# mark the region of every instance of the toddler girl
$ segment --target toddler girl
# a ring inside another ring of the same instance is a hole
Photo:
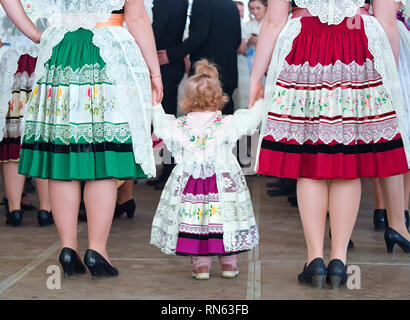
[[[175,158],[176,165],[163,191],[153,222],[151,237],[151,243],[161,249],[164,253],[190,256],[193,267],[192,276],[197,279],[209,279],[212,256],[218,256],[221,264],[223,277],[233,278],[239,274],[236,254],[250,250],[258,243],[259,237],[249,192],[246,181],[238,162],[232,152],[238,139],[243,135],[252,134],[260,123],[263,115],[263,103],[259,100],[251,110],[240,110],[234,115],[223,116],[220,110],[229,100],[223,92],[216,67],[204,59],[196,64],[196,74],[187,80],[185,97],[180,103],[183,111],[188,115],[177,118],[165,114],[161,106],[154,106],[153,121],[155,135],[163,140],[165,144]]]

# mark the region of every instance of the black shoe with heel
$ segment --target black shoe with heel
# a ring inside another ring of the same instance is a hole
[[[345,285],[347,282],[347,268],[343,262],[338,259],[334,259],[329,262],[327,269],[326,282],[326,283],[331,285],[332,289],[339,289],[340,285]]]
[[[7,212],[7,216],[6,225],[11,225],[15,227],[19,227],[21,224],[21,223],[23,216],[23,211],[21,210],[15,210],[11,212]]]
[[[298,275],[298,279],[300,283],[312,285],[314,287],[318,288],[322,288],[326,273],[326,267],[322,258],[316,258],[309,263],[309,265],[305,264],[303,272]]]
[[[384,231],[387,227],[387,213],[386,209],[375,209],[374,212],[373,221],[374,225],[374,229],[378,231]]]
[[[407,241],[403,236],[393,229],[389,227],[385,230],[384,236],[388,253],[393,253],[393,249],[395,244],[399,245],[403,250],[404,252],[409,253],[410,253],[410,241]]]
[[[37,214],[38,223],[40,227],[42,227],[50,225],[54,223],[53,217],[51,211],[43,210],[39,210]]]
[[[375,209],[374,211],[374,215],[373,219],[374,225],[375,230],[382,231],[386,230],[388,228],[388,224],[387,213],[386,209]],[[410,221],[409,212],[410,211],[406,210],[404,212],[404,218],[407,230],[410,226]]]
[[[75,274],[85,274],[86,270],[86,269],[80,258],[76,252],[76,251],[70,248],[66,247],[62,249],[62,250],[59,257],[59,261],[62,266],[64,274],[66,277],[70,277],[74,275]]]
[[[89,270],[93,279],[94,279],[100,276],[113,277],[118,276],[119,273],[117,268],[113,267],[103,256],[96,251],[91,249],[88,249],[85,254],[84,259],[85,264]]]
[[[127,217],[128,219],[132,219],[134,216],[136,208],[136,204],[134,200],[132,199],[122,204],[116,204],[114,216],[115,218],[119,218],[122,214],[126,212],[127,213]]]

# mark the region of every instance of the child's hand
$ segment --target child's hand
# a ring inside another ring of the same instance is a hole
[[[248,108],[251,109],[254,105],[257,100],[265,98],[264,97],[264,87],[263,87],[261,82],[255,82],[253,83],[251,82],[250,90],[249,95],[249,104]]]

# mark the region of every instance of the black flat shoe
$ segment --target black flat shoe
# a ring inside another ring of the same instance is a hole
[[[304,266],[303,272],[298,275],[298,279],[300,283],[305,284],[309,284],[317,288],[322,288],[326,273],[326,267],[322,258],[315,258],[308,266],[307,263]]]
[[[21,225],[21,223],[23,216],[23,211],[21,210],[15,210],[11,212],[7,212],[7,218],[6,223],[7,225],[11,225],[15,227],[17,227]]]
[[[384,231],[387,227],[388,226],[387,219],[387,213],[386,209],[375,209],[374,212],[373,221],[374,225],[374,229],[378,231]]]
[[[96,251],[91,249],[88,249],[85,254],[84,259],[85,264],[89,270],[93,279],[94,279],[100,276],[113,277],[118,276],[119,273],[117,268],[113,267],[105,258]]]
[[[291,190],[284,188],[280,187],[282,188],[279,188],[268,190],[267,191],[268,196],[272,197],[283,196],[288,196],[292,194],[292,190]]]
[[[337,259],[334,259],[329,262],[327,269],[326,282],[326,283],[330,285],[334,290],[339,289],[340,285],[345,285],[347,282],[347,268],[341,260]]]
[[[24,211],[33,211],[37,209],[33,204],[29,203],[25,203],[21,202],[21,209]],[[26,198],[26,196],[24,192],[22,195],[22,198]]]
[[[274,182],[266,183],[266,187],[269,188],[280,188],[282,186],[282,182],[280,181],[276,181]]]
[[[43,210],[39,210],[37,214],[38,223],[40,227],[46,226],[50,225],[54,223],[53,217],[51,211]]]
[[[136,204],[134,200],[132,199],[122,204],[116,204],[114,215],[115,218],[117,218],[121,217],[122,214],[126,212],[127,214],[127,218],[130,219],[134,217],[135,212],[136,208]]]
[[[59,261],[62,266],[64,274],[66,277],[70,277],[74,275],[75,274],[85,274],[86,270],[86,269],[80,258],[76,252],[76,251],[70,248],[66,247],[62,249],[62,250],[59,257]]]
[[[384,236],[388,253],[393,253],[393,249],[395,244],[399,245],[403,250],[404,252],[409,253],[410,253],[410,241],[407,241],[403,236],[393,229],[389,227],[385,230]]]

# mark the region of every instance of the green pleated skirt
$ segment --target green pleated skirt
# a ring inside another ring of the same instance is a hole
[[[90,30],[81,29],[67,33],[64,38],[53,50],[52,58],[45,65],[46,72],[34,87],[30,101],[26,109],[26,115],[19,166],[19,173],[45,179],[64,180],[94,180],[111,178],[130,179],[146,177],[143,171],[135,162],[131,134],[126,114],[120,111],[120,106],[116,105],[115,86],[107,77],[106,65],[100,54],[100,49],[93,44],[93,34]]]

